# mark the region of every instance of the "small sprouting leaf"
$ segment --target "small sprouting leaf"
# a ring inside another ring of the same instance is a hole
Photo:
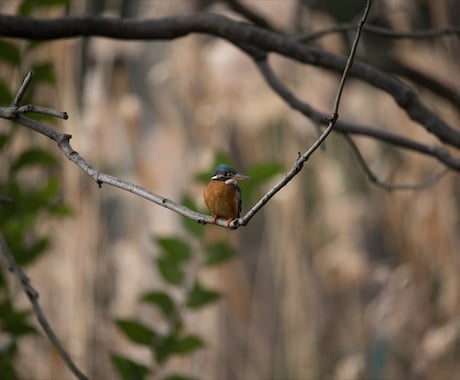
[[[21,153],[14,161],[11,166],[12,172],[16,172],[25,167],[34,165],[45,166],[52,166],[56,165],[58,161],[55,156],[48,152],[42,149],[36,148],[30,148]]]
[[[155,356],[158,363],[162,363],[166,361],[171,355],[180,354],[185,354],[200,348],[204,345],[201,339],[195,335],[191,335],[181,338],[174,334],[173,334],[166,337],[158,343],[155,347]]]
[[[2,39],[0,39],[0,60],[2,60],[14,66],[16,66],[20,64],[21,60],[21,54],[19,49],[16,44]]]
[[[153,330],[137,321],[133,320],[124,319],[120,319],[116,321],[117,325],[124,334],[133,342],[139,344],[148,345],[150,346],[153,342],[157,335]]]
[[[175,306],[173,301],[167,293],[159,291],[153,291],[144,294],[141,298],[142,301],[150,303],[158,307],[162,311],[164,315],[168,317],[172,316],[175,312]]]
[[[158,245],[162,248],[167,255],[168,259],[173,260],[177,262],[187,261],[191,256],[191,251],[189,245],[185,242],[177,238],[157,238],[156,241]]]
[[[173,285],[180,285],[183,280],[184,275],[180,266],[177,261],[162,257],[157,259],[157,266],[160,273],[164,280]]]
[[[210,266],[216,265],[224,262],[232,258],[235,254],[235,252],[228,242],[224,241],[225,240],[220,240],[207,247],[206,248],[205,253],[206,257],[205,261],[205,265]]]
[[[112,362],[118,374],[122,380],[141,380],[145,379],[146,375],[150,373],[150,369],[145,366],[135,362],[123,356],[116,354],[112,354],[111,357]]]
[[[204,306],[209,303],[214,302],[220,298],[221,294],[215,291],[206,289],[197,281],[192,288],[189,293],[187,299],[186,305],[190,308],[195,309]]]

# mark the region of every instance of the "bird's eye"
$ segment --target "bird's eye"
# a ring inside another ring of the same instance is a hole
[[[232,175],[231,172],[226,172],[225,175],[226,177],[230,177]]]

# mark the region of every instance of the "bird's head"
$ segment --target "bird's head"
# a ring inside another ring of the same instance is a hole
[[[238,180],[239,181],[248,179],[251,178],[247,176],[239,173],[233,168],[229,166],[224,164],[220,164],[216,169],[216,170],[214,174],[211,178],[211,180],[223,181],[227,184],[232,184],[236,185]]]

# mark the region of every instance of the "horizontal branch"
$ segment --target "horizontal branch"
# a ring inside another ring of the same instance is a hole
[[[293,37],[245,23],[236,21],[224,16],[210,13],[197,13],[193,14],[173,16],[161,19],[139,20],[90,17],[71,17],[46,20],[0,15],[0,36],[40,40],[96,36],[127,40],[169,40],[183,37],[192,33],[208,34],[224,39],[238,46],[249,45],[261,51],[277,53],[303,63],[325,68],[340,73],[344,71],[347,57],[331,53],[314,46],[303,44]],[[399,80],[368,64],[356,61],[350,71],[350,75],[360,79],[388,93],[413,121],[418,123],[444,143],[460,148],[460,132],[449,125],[436,114],[423,104],[413,89]]]
[[[402,32],[374,25],[368,24],[364,26],[364,31],[368,33],[391,39],[431,39],[454,35],[460,35],[460,26],[454,26],[438,29],[421,30]],[[298,40],[305,43],[310,42],[328,35],[338,33],[351,31],[356,29],[357,25],[353,23],[346,23],[333,26],[329,28],[316,31],[304,36],[299,37]]]

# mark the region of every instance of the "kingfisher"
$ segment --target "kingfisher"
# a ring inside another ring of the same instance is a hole
[[[204,200],[208,208],[211,212],[213,216],[213,223],[215,223],[219,217],[225,218],[227,221],[227,227],[236,218],[240,217],[242,199],[241,198],[241,191],[238,185],[238,181],[249,179],[250,177],[240,174],[233,168],[224,164],[220,164],[216,169],[208,184],[204,190]]]

